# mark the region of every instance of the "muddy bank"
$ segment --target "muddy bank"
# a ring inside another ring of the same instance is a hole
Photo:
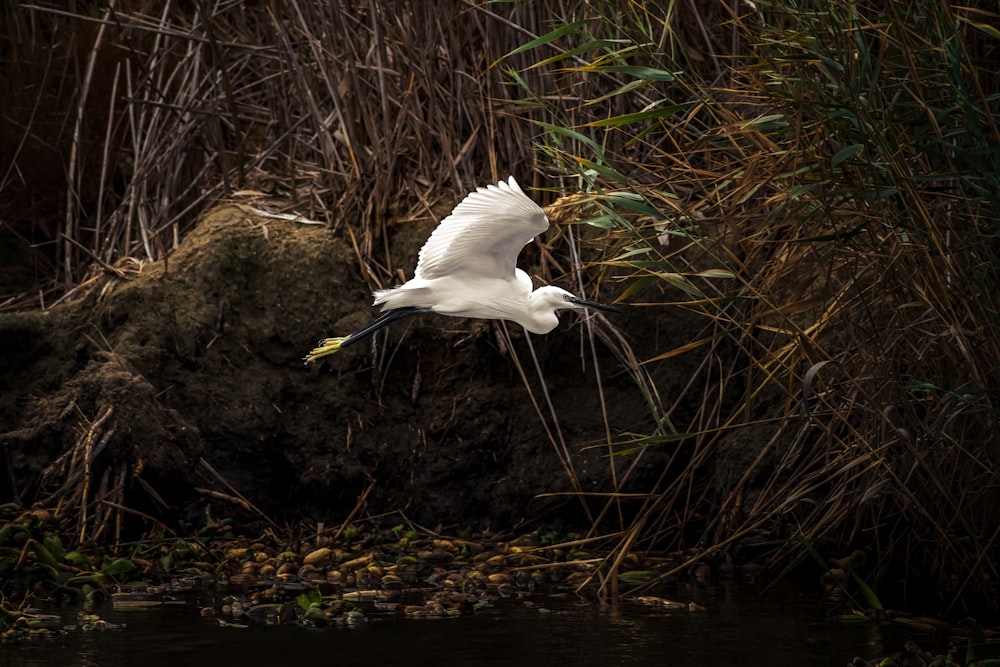
[[[532,338],[559,423],[558,433],[551,421],[522,331],[512,325],[513,350],[522,361],[547,424],[543,424],[509,350],[503,348],[493,324],[429,316],[394,324],[376,350],[362,343],[317,368],[305,368],[301,358],[322,336],[348,333],[371,318],[370,293],[349,245],[324,228],[257,218],[232,205],[210,212],[166,263],[122,266],[120,275],[102,274],[78,298],[45,311],[0,315],[0,342],[6,351],[0,370],[0,426],[3,460],[0,501],[26,505],[38,501],[90,508],[83,530],[99,531],[100,508],[122,512],[126,524],[196,522],[207,513],[289,525],[301,521],[343,521],[360,505],[356,517],[400,510],[415,522],[509,527],[536,519],[583,521],[579,501],[547,496],[574,488],[550,439],[561,432],[583,491],[609,491],[612,487],[606,449],[589,446],[604,440],[605,427],[591,360],[581,363],[581,321],[568,314],[554,333]],[[633,383],[599,342],[607,416],[614,432],[648,430],[649,413]],[[637,310],[615,316],[619,329],[654,333],[647,338],[629,335],[639,350],[661,344],[669,332],[641,320],[654,314]],[[414,258],[433,221],[398,230],[394,256]],[[646,488],[658,464],[655,451],[632,477],[634,488]]]

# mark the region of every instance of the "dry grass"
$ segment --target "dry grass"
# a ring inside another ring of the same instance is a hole
[[[649,359],[637,360],[622,333],[598,319],[589,337],[612,349],[647,398],[651,428],[643,434],[604,434],[617,487],[623,490],[649,447],[670,448],[660,481],[638,500],[613,497],[594,514],[595,527],[612,516],[626,535],[599,575],[613,589],[629,551],[650,547],[694,548],[692,561],[743,553],[762,536],[780,541],[768,557],[776,570],[816,549],[831,557],[863,544],[874,557],[866,576],[877,582],[935,573],[934,585],[957,606],[978,595],[996,604],[997,398],[1000,333],[996,204],[1000,186],[996,9],[946,3],[889,3],[707,3],[640,3],[397,4],[289,1],[258,11],[241,3],[203,0],[191,6],[122,1],[103,14],[59,10],[62,4],[6,5],[0,12],[7,30],[2,57],[9,87],[38,80],[3,113],[2,219],[37,246],[42,302],[126,258],[166,257],[204,207],[226,197],[255,201],[325,222],[354,240],[359,261],[373,285],[392,280],[397,261],[387,244],[386,221],[430,208],[436,196],[516,172],[558,190],[583,193],[564,202],[564,216],[586,218],[548,267],[567,274],[580,266],[579,235],[595,227],[612,239],[601,263],[629,275],[621,297],[637,305],[688,309],[703,316],[704,328]],[[684,355],[697,357],[679,395],[661,396],[651,371]],[[542,394],[535,402],[572,479],[572,455]],[[66,165],[42,175],[36,165]]]
[[[2,166],[3,220],[40,249],[36,259],[40,279],[56,294],[77,284],[91,268],[102,269],[126,256],[155,259],[166,257],[205,207],[229,196],[245,201],[260,193],[271,205],[350,230],[373,277],[394,269],[384,233],[385,222],[414,208],[423,213],[441,191],[465,192],[470,185],[516,173],[529,182],[533,155],[530,128],[511,114],[510,90],[490,63],[522,42],[537,19],[527,7],[480,8],[456,1],[443,8],[413,2],[387,6],[372,2],[280,2],[269,10],[232,2],[156,3],[137,1],[113,3],[101,14],[66,9],[63,3],[6,4],[0,12],[7,30],[1,47],[9,107],[0,132],[7,156]]]
[[[644,501],[607,571],[613,574],[628,551],[648,542],[694,549],[691,559],[666,577],[700,560],[736,555],[764,537],[775,540],[769,559],[773,569],[818,551],[833,557],[861,545],[874,558],[866,575],[878,582],[928,577],[952,606],[965,598],[996,605],[997,500],[995,480],[1000,307],[997,267],[997,74],[983,68],[997,48],[996,14],[938,3],[904,13],[871,4],[814,7],[789,1],[754,9],[749,4],[717,26],[676,14],[666,17],[610,11],[550,37],[576,61],[557,75],[579,77],[564,84],[579,96],[576,106],[547,102],[524,84],[530,99],[551,109],[545,153],[558,169],[577,173],[591,197],[577,200],[594,225],[615,230],[620,240],[605,261],[633,272],[625,294],[634,302],[687,308],[704,315],[705,329],[644,363],[650,368],[689,354],[699,359],[685,393],[655,417],[660,429],[619,444],[621,456],[637,456],[650,446],[671,448],[673,457],[652,498]],[[540,44],[535,52],[540,68],[553,66]],[[681,410],[687,398],[700,406],[692,415]]]

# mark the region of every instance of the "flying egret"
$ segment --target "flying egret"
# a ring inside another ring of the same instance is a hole
[[[613,311],[610,307],[584,300],[559,287],[545,286],[533,290],[531,278],[515,264],[521,248],[547,229],[549,222],[543,210],[525,194],[511,175],[508,181],[482,187],[467,195],[435,229],[420,251],[414,277],[402,285],[374,292],[374,305],[382,306],[382,315],[365,327],[347,336],[323,339],[304,359],[307,364],[337,352],[398,319],[427,312],[456,317],[509,320],[521,325],[529,332],[539,334],[550,333],[558,324],[557,311],[565,309],[595,309]]]

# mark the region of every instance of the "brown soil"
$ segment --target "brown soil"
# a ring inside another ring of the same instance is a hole
[[[506,528],[544,517],[546,521],[582,521],[581,502],[548,495],[572,488],[510,354],[499,345],[493,323],[424,316],[391,325],[377,355],[363,342],[316,368],[306,368],[301,359],[319,338],[352,331],[373,317],[369,293],[349,245],[324,228],[254,217],[231,205],[209,213],[166,263],[149,263],[122,276],[106,273],[93,281],[84,295],[48,310],[0,315],[0,440],[3,456],[0,502],[69,501],[68,487],[86,481],[81,502],[107,498],[128,508],[130,520],[149,528],[150,516],[171,525],[212,515],[272,519],[280,525],[303,521],[343,522],[365,496],[361,517],[399,510],[416,523]],[[553,334],[532,339],[583,490],[611,490],[606,449],[586,447],[602,441],[605,431],[591,359],[580,361],[580,325],[576,315],[568,315]],[[599,349],[608,415],[615,432],[649,430],[649,415],[638,391],[607,350]],[[414,256],[433,222],[402,226],[392,242],[396,257]],[[509,329],[542,411],[548,415],[522,331],[514,324]],[[612,316],[624,331],[659,332],[646,311]],[[648,475],[657,472],[656,452],[648,455]],[[658,345],[651,339],[632,341],[640,349]],[[639,489],[650,480],[636,474],[631,483]]]

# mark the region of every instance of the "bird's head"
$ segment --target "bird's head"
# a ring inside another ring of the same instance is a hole
[[[618,308],[582,299],[564,290],[559,291],[563,293],[562,296],[563,304],[562,308],[567,308],[579,310],[592,309],[608,312],[618,312]]]
[[[541,326],[531,327],[525,326],[534,333],[546,333],[555,327],[558,321],[555,315],[556,311],[569,309],[574,310],[593,309],[612,312],[617,312],[615,308],[582,299],[563,289],[553,286],[544,286],[535,290],[531,295],[530,299],[534,318],[538,321]]]

